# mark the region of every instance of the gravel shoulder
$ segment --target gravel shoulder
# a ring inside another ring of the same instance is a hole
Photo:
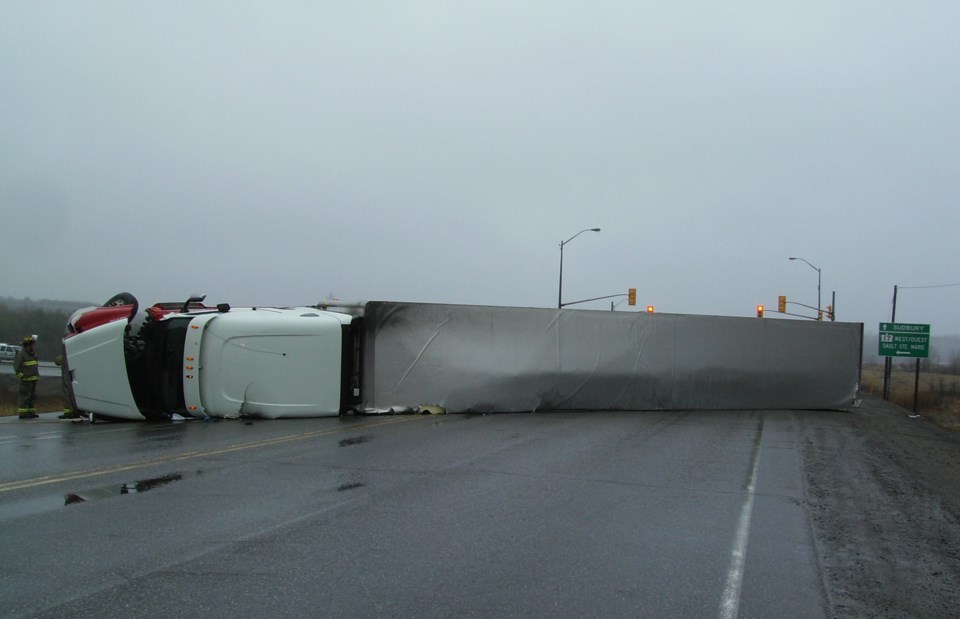
[[[801,416],[806,494],[832,616],[911,617],[954,617],[960,603],[960,436],[923,419],[910,419],[904,409],[879,399],[865,399],[859,408],[843,413],[813,413]]]

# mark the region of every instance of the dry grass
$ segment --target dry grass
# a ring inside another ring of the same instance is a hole
[[[63,405],[60,382],[59,378],[41,378],[38,384],[36,407],[38,412],[57,412],[62,411]],[[15,377],[11,376],[0,376],[0,412],[0,416],[9,416],[16,415],[18,404],[18,383]]]
[[[43,395],[36,398],[36,408],[38,412],[58,412],[62,411],[63,405],[62,397],[54,396]],[[10,416],[16,414],[18,403],[16,393],[12,399],[4,398],[0,403],[0,416]]]
[[[927,372],[921,372],[917,400],[917,410],[923,416],[948,429],[960,431],[960,376]],[[908,410],[913,410],[914,402],[914,386],[916,378],[915,368],[896,368],[892,369],[890,391],[891,401]],[[864,366],[862,374],[861,392],[882,397],[883,366]]]

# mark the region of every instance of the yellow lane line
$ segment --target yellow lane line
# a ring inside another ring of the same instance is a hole
[[[395,418],[384,421],[325,430],[319,430],[284,436],[204,451],[195,451],[157,458],[142,462],[118,465],[60,475],[46,476],[0,484],[0,493],[21,489],[133,470],[169,463],[275,445],[284,443],[340,433],[384,426],[424,418],[421,416]]]

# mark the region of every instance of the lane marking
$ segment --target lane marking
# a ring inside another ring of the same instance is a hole
[[[48,431],[46,432],[39,432],[31,434],[21,435],[0,435],[0,440],[11,440],[28,439],[45,438],[53,436],[63,436],[63,433],[58,431]]]
[[[753,455],[753,461],[750,479],[746,491],[746,497],[742,507],[738,526],[734,541],[731,559],[727,574],[727,578],[723,593],[720,615],[722,619],[735,619],[738,615],[747,546],[749,536],[755,492],[760,460],[760,448],[762,443],[763,425],[761,420],[760,432]]]
[[[0,493],[22,489],[128,471],[164,464],[264,447],[362,429],[380,427],[428,417],[429,416],[409,416],[366,424],[358,424],[347,427],[312,431],[283,436],[204,451],[192,451],[170,456],[165,456],[142,462],[115,465],[101,468],[60,475],[46,476],[0,484]]]
[[[60,430],[34,434],[0,434],[0,443],[7,443],[25,440],[55,436],[65,437],[71,430],[64,431],[68,424],[58,421],[58,423],[63,423]],[[92,428],[88,431],[96,432],[98,436],[109,433],[124,432],[130,432],[133,428],[129,427],[115,428]],[[81,424],[70,423],[69,426],[81,426]],[[71,431],[87,431],[84,429],[77,429]],[[84,422],[84,425],[89,427],[89,423]],[[107,424],[100,424],[104,426]]]

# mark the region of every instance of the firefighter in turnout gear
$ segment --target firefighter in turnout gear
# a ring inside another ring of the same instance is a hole
[[[39,379],[39,366],[34,347],[35,339],[31,336],[25,336],[23,340],[21,350],[17,352],[14,362],[14,370],[19,380],[19,400],[18,413],[20,419],[33,419],[38,417],[35,407],[36,386]]]

